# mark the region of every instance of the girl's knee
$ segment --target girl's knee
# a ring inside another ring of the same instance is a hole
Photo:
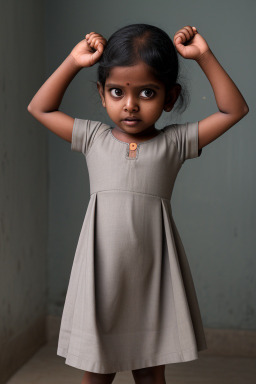
[[[115,378],[116,372],[106,374],[102,374],[93,372],[85,371],[82,382],[81,384],[111,384]]]

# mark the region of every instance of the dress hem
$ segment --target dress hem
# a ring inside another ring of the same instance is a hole
[[[144,358],[139,362],[137,358],[133,361],[119,363],[119,364],[115,361],[113,366],[106,364],[98,362],[92,361],[82,361],[81,357],[67,353],[66,349],[58,347],[57,351],[57,355],[65,358],[65,364],[83,370],[96,373],[111,373],[125,371],[129,371],[159,365],[177,363],[186,362],[198,359],[198,350],[194,349],[194,348],[186,350],[181,351],[180,353],[174,352],[168,354],[148,357],[149,358]]]

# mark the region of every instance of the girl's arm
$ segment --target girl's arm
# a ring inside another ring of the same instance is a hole
[[[219,112],[217,112],[200,121],[199,122],[198,134],[199,138],[199,149],[200,149],[216,139],[243,118],[249,111],[248,106],[240,92],[232,80],[217,60],[204,39],[198,33],[195,27],[186,26],[175,34],[174,41],[177,49],[183,57],[196,60],[200,67],[201,67],[212,86]],[[185,42],[191,43],[188,46],[182,46]]]
[[[99,59],[103,52],[106,40],[100,35],[93,32],[88,34],[85,39],[78,43],[61,65],[55,71],[40,88],[31,101],[27,108],[30,113],[41,123],[50,130],[60,137],[71,143],[74,118],[58,110],[65,92],[68,86],[77,73],[84,67],[88,67],[94,65]]]
[[[212,52],[208,49],[197,61],[210,82],[213,89],[216,101],[219,111],[198,122],[199,124],[199,148],[203,147],[211,142],[220,136],[245,116],[249,111],[248,106],[240,92],[232,80],[219,63]]]

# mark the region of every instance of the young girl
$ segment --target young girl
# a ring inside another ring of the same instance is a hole
[[[166,364],[190,361],[198,358],[198,351],[207,349],[200,312],[191,274],[185,251],[173,218],[170,201],[176,177],[184,162],[201,155],[202,148],[220,136],[245,116],[250,111],[241,93],[217,60],[205,40],[194,27],[186,26],[175,33],[173,42],[165,32],[156,27],[144,24],[134,24],[122,28],[113,34],[108,41],[98,33],[92,32],[77,44],[57,70],[52,74],[35,95],[28,107],[28,111],[45,126],[60,137],[71,143],[71,149],[80,152],[85,156],[90,178],[90,199],[77,245],[62,317],[57,354],[66,358],[66,364],[84,370],[83,384],[96,380],[100,383],[111,383],[118,371],[131,370],[136,383],[165,383],[164,370]],[[213,89],[219,111],[202,120],[191,123],[169,125],[159,130],[154,127],[162,112],[172,110],[181,93],[181,86],[177,82],[179,71],[177,51],[183,58],[195,60],[208,78]],[[114,126],[95,121],[73,118],[58,110],[65,91],[72,79],[82,68],[92,66],[99,61],[97,87],[104,106]]]

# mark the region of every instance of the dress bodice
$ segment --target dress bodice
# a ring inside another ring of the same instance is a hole
[[[157,136],[136,145],[136,157],[129,157],[129,151],[132,146],[125,142],[121,141],[114,136],[112,132],[113,128],[106,124],[89,120],[75,119],[74,128],[74,138],[78,137],[80,140],[72,140],[72,150],[81,151],[85,156],[89,173],[90,185],[90,195],[96,192],[111,190],[122,190],[152,195],[170,200],[177,175],[182,165],[186,159],[196,157],[201,155],[201,150],[198,152],[198,122],[182,124],[174,124],[163,128]]]

